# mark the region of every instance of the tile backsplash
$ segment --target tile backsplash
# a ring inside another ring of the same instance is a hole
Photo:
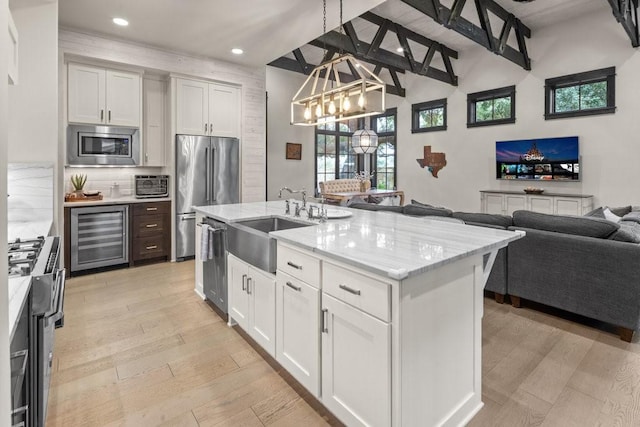
[[[52,163],[8,163],[7,168],[7,191],[8,195],[7,206],[8,222],[37,221],[53,221],[54,181],[54,171]]]
[[[74,191],[70,179],[73,174],[82,174],[87,175],[87,179],[84,190],[89,191],[101,191],[104,197],[114,197],[111,189],[114,183],[118,185],[119,191],[119,196],[123,197],[132,196],[134,189],[134,175],[155,175],[162,174],[162,168],[156,167],[147,167],[125,168],[112,167],[106,168],[93,168],[69,167],[65,169],[65,194]]]

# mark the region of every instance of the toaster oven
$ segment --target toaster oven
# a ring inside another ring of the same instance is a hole
[[[169,196],[169,175],[135,175],[135,198],[160,198]]]

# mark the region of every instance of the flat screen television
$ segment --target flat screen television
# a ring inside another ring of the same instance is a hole
[[[529,180],[574,181],[580,180],[579,149],[578,136],[569,137],[545,138],[520,140],[496,141],[496,173],[497,179]]]

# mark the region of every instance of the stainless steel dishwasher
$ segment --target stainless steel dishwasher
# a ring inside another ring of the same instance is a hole
[[[226,263],[227,241],[227,228],[225,223],[208,218],[204,218],[201,224],[197,224],[201,228],[203,224],[207,224],[207,232],[202,234],[202,239],[207,238],[208,240],[206,247],[208,253],[203,256],[203,291],[206,297],[210,301],[226,314],[228,312],[227,289],[227,267]]]
[[[71,227],[70,231],[71,243],[71,272],[129,263],[128,225],[129,209],[128,205],[113,205],[111,206],[99,206],[76,208],[71,208]]]

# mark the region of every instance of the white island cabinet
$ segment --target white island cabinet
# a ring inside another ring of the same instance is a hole
[[[481,409],[481,324],[483,313],[483,289],[498,250],[525,233],[478,227],[382,212],[354,211],[350,218],[270,233],[277,241],[276,299],[251,297],[254,288],[249,280],[257,270],[229,254],[230,325],[236,322],[268,350],[273,340],[264,341],[255,326],[257,304],[263,304],[262,314],[275,310],[275,335],[266,334],[275,340],[276,360],[319,399],[322,404],[348,426],[463,426]],[[260,202],[194,208],[202,215],[224,222],[284,215],[284,202]]]

